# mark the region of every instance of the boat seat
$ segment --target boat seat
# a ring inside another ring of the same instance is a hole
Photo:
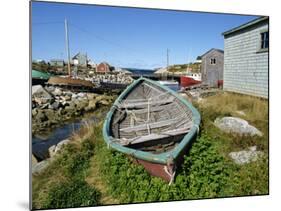
[[[181,117],[177,117],[177,118],[166,120],[156,122],[148,123],[143,124],[129,127],[123,128],[120,129],[121,132],[127,132],[125,133],[135,132],[143,130],[146,130],[147,128],[152,129],[159,128],[172,125],[178,122],[183,118]]]
[[[117,107],[122,108],[128,109],[137,108],[145,108],[149,106],[147,105],[152,106],[156,106],[168,104],[174,102],[175,97],[169,97],[168,99],[160,100],[155,101],[157,100],[146,101],[148,100],[139,102],[137,102],[122,103]]]
[[[160,139],[167,138],[173,136],[181,135],[185,134],[189,132],[191,128],[191,125],[190,127],[186,127],[178,129],[170,130],[171,131],[162,132],[158,134],[154,133],[148,135],[142,136],[136,138],[126,139],[124,138],[119,140],[119,143],[124,146],[132,145],[146,142],[151,141],[155,141]]]

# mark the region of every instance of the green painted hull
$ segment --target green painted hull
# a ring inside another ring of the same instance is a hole
[[[111,108],[106,117],[103,127],[103,133],[104,139],[107,145],[112,148],[116,150],[125,154],[130,155],[137,159],[153,163],[162,164],[167,164],[168,159],[172,158],[177,161],[179,157],[182,156],[190,142],[198,132],[201,119],[199,112],[188,102],[180,96],[175,92],[167,87],[162,85],[155,81],[150,80],[146,78],[140,78],[126,88],[117,99]],[[119,101],[120,101],[133,89],[132,88],[143,81],[148,81],[162,88],[176,97],[186,106],[190,109],[193,115],[192,116],[193,126],[190,131],[186,134],[182,140],[173,150],[159,154],[155,154],[134,149],[123,146],[117,143],[112,141],[113,139],[110,134],[110,123],[115,109]]]
[[[48,73],[40,72],[42,71],[32,70],[32,79],[37,79],[48,80],[52,75]]]

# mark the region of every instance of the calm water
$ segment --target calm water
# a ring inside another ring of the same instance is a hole
[[[142,75],[153,75],[155,71],[156,70],[150,69],[145,69],[129,68],[123,68],[125,69],[133,73],[133,74]],[[165,85],[167,86],[171,89],[175,91],[177,91],[181,89],[181,87],[178,83],[178,85]]]
[[[156,70],[150,69],[144,69],[130,68],[123,68],[125,69],[133,73],[133,74],[142,75],[152,75],[155,71]]]
[[[39,160],[43,160],[47,158],[48,156],[48,149],[53,145],[55,145],[61,141],[66,139],[69,138],[72,134],[76,132],[87,122],[87,123],[98,122],[102,120],[106,114],[108,110],[103,109],[98,116],[94,114],[83,116],[83,118],[79,120],[73,120],[69,122],[64,125],[52,130],[45,132],[38,133],[33,135],[32,140],[32,152]]]

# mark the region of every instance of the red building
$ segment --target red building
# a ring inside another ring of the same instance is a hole
[[[106,73],[111,71],[112,70],[111,66],[107,63],[105,62],[100,63],[97,67],[96,72],[102,73]]]

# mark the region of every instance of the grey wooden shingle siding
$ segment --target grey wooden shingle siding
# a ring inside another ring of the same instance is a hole
[[[223,76],[224,58],[224,54],[222,50],[216,49],[212,49],[200,57],[202,58],[201,69],[202,81],[204,84],[208,84],[209,86],[216,87],[218,86],[218,82],[219,80],[223,80]],[[211,59],[215,59],[216,60],[215,64],[211,64]]]
[[[260,52],[261,40],[261,32],[268,31],[268,21],[263,21],[245,29],[241,30],[235,32],[224,36],[224,86],[223,84],[224,90],[246,94],[257,96],[265,98],[268,98],[268,51]]]

